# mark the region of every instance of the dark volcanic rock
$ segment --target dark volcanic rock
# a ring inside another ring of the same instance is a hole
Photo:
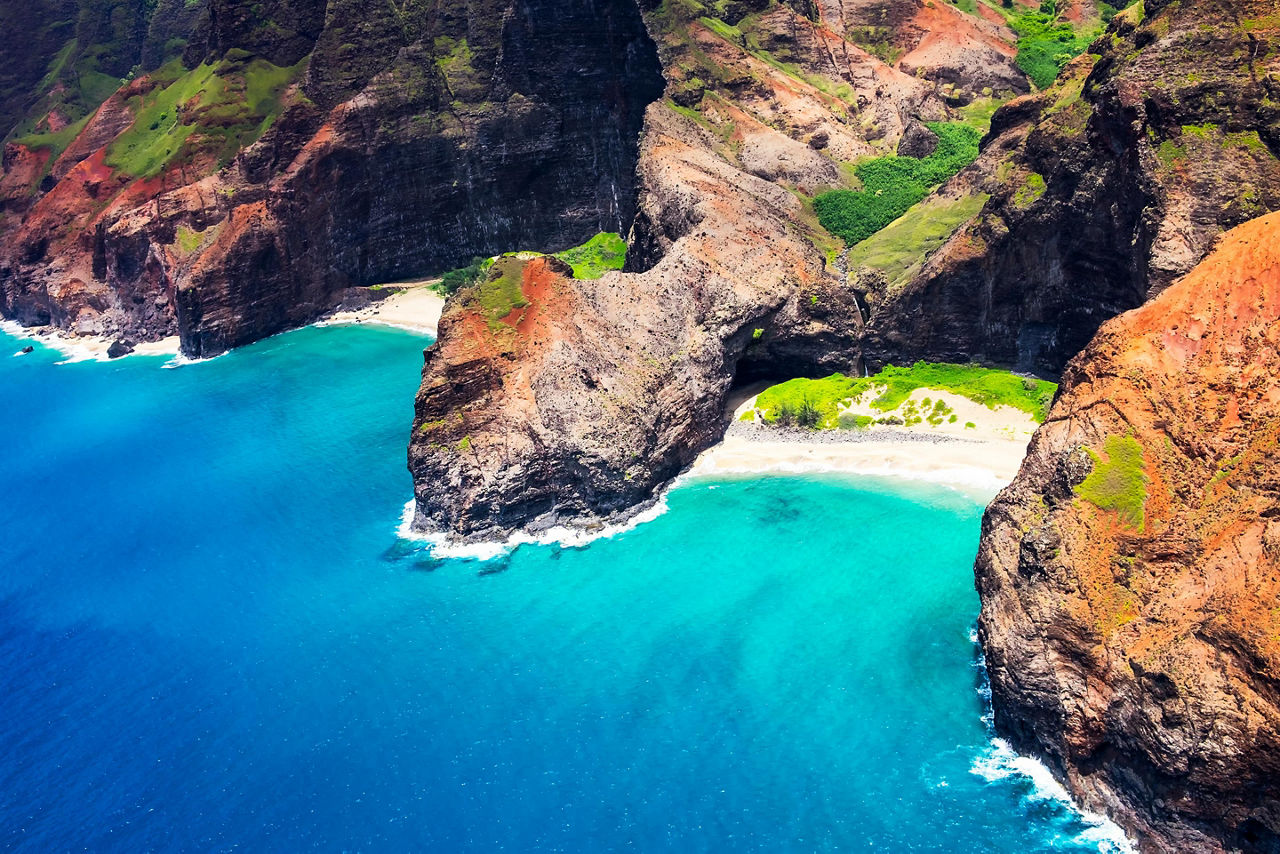
[[[1063,80],[1047,92],[1016,100],[997,112],[980,166],[992,177],[979,182],[991,197],[980,216],[951,239],[910,282],[872,314],[863,348],[873,365],[919,358],[948,361],[976,360],[1056,375],[1104,321],[1156,294],[1202,259],[1222,231],[1280,206],[1280,33],[1272,0],[1150,0],[1121,14],[1091,49],[1101,58],[1079,57]]]
[[[28,322],[49,322],[67,329],[153,338],[177,332],[188,355],[206,356],[309,321],[333,306],[352,287],[441,272],[481,255],[523,247],[566,248],[600,231],[626,231],[634,212],[637,146],[645,106],[663,89],[658,57],[633,0],[598,0],[569,4],[537,0],[495,0],[439,10],[410,4],[400,14],[359,4],[323,3],[279,0],[264,11],[239,3],[216,0],[209,6],[208,54],[232,73],[256,55],[281,65],[295,62],[315,46],[303,90],[286,89],[283,114],[225,169],[210,155],[179,158],[163,174],[142,181],[109,167],[100,150],[133,121],[129,98],[148,93],[154,84],[143,77],[104,105],[47,176],[21,145],[5,157],[16,166],[0,187],[0,203],[25,213],[0,225],[0,313]],[[204,234],[191,249],[178,240],[179,234]]]
[[[124,339],[120,339],[113,342],[109,347],[107,351],[108,358],[113,359],[119,358],[135,351],[136,345],[132,342]]]
[[[936,134],[923,124],[918,122],[910,125],[907,129],[898,145],[897,154],[904,157],[926,158],[935,151],[938,143],[938,138]]]
[[[1135,836],[1144,852],[1280,851],[1280,416],[1280,213],[1227,233],[1218,249],[1191,273],[1145,306],[1109,322],[1067,369],[1060,397],[1034,439],[1018,477],[987,510],[976,571],[982,602],[980,633],[990,673],[996,728],[1020,750],[1041,756],[1088,808],[1106,812]]]

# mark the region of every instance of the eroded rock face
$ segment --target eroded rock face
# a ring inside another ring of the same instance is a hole
[[[1280,29],[1272,0],[1150,0],[1125,12],[1051,90],[1011,101],[996,114],[985,146],[975,190],[991,196],[979,217],[957,232],[909,283],[883,301],[870,319],[864,347],[871,364],[921,358],[946,361],[977,360],[1055,376],[1104,321],[1160,292],[1204,257],[1221,231],[1280,207]]]
[[[1273,214],[1230,231],[1209,258],[1147,305],[1109,322],[1067,369],[1059,400],[1032,442],[1023,470],[987,511],[976,570],[983,605],[979,631],[990,671],[997,730],[1020,749],[1043,757],[1087,807],[1106,811],[1139,839],[1143,851],[1280,851],[1280,443],[1280,215]]]
[[[282,2],[272,5],[294,28],[262,27],[260,15],[243,4],[218,1],[210,4],[209,57],[233,80],[254,56],[279,64],[294,63],[314,47],[305,75],[279,96],[284,108],[265,133],[224,167],[218,152],[198,149],[199,140],[217,137],[216,117],[190,135],[185,152],[154,177],[136,178],[105,156],[106,147],[135,121],[131,105],[161,84],[144,76],[106,101],[46,175],[30,165],[34,154],[14,144],[4,159],[28,181],[6,173],[0,204],[19,215],[0,224],[0,312],[26,323],[51,323],[75,331],[124,334],[143,340],[177,332],[188,355],[206,356],[309,321],[333,306],[348,288],[448,270],[478,256],[518,247],[567,248],[600,231],[625,231],[635,211],[635,166],[644,109],[663,89],[658,57],[633,0],[598,0],[568,4],[537,0],[500,0],[450,8],[442,15],[424,6],[369,11],[364,4]]]
[[[724,397],[736,380],[857,370],[863,319],[856,292],[844,286],[835,242],[818,227],[804,198],[841,181],[837,162],[894,151],[905,131],[927,121],[955,120],[940,82],[902,72],[843,37],[841,12],[807,3],[731,3],[719,25],[672,3],[645,10],[667,80],[666,97],[648,108],[638,170],[639,199],[626,270],[593,281],[568,278],[541,260],[525,265],[521,292],[528,305],[491,317],[492,282],[460,293],[447,307],[438,342],[428,353],[410,448],[418,530],[463,540],[502,538],[516,528],[537,530],[558,524],[588,528],[630,514],[724,433]]]
[[[658,263],[641,273],[609,273],[597,280],[571,279],[568,268],[554,259],[500,260],[491,275],[518,278],[521,298],[491,310],[495,281],[462,291],[449,305],[440,325],[440,340],[429,352],[409,453],[416,498],[415,528],[459,539],[503,537],[513,529],[539,530],[557,524],[587,528],[632,512],[724,433],[723,400],[735,376],[736,363],[749,348],[763,346],[755,330],[769,328],[796,347],[808,339],[808,358],[822,360],[824,371],[849,367],[851,348],[827,349],[826,334],[854,340],[860,320],[855,303],[824,274],[823,264],[794,222],[801,203],[783,188],[737,170],[713,153],[704,129],[660,102],[649,107],[641,161],[642,191],[638,227],[646,230],[645,243],[663,248]]]

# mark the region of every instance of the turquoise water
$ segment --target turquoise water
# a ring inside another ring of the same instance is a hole
[[[972,499],[936,487],[827,477],[696,481],[672,492],[667,514],[620,536],[577,549],[525,546],[497,562],[439,561],[393,535],[410,488],[403,456],[424,340],[389,329],[303,329],[204,363],[165,370],[162,358],[62,365],[50,350],[10,359],[17,339],[0,338],[0,780],[0,847],[9,850],[361,850],[986,851],[1099,850],[1094,833],[1064,805],[993,758],[971,630],[978,606],[970,575],[981,511]]]

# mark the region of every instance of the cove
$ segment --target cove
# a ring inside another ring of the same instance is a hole
[[[63,365],[48,349],[11,359],[21,342],[0,334],[0,754],[0,846],[8,850],[410,850],[1107,851],[1116,845],[1028,776],[1008,772],[992,749],[976,649],[970,636],[978,605],[971,571],[982,507],[971,497],[926,484],[823,476],[693,480],[670,493],[667,514],[618,536],[576,549],[524,546],[497,562],[439,560],[394,535],[410,486],[404,450],[425,339],[391,329],[330,327],[287,333],[207,362],[166,369],[159,357]]]

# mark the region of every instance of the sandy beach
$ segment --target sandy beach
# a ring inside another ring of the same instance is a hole
[[[385,287],[395,290],[389,295],[360,309],[336,311],[317,325],[378,324],[435,336],[438,332],[438,323],[444,307],[445,299],[430,287],[437,279],[389,284]]]
[[[1027,445],[1037,425],[1031,415],[1009,407],[990,408],[949,392],[917,388],[910,400],[945,400],[958,416],[955,421],[932,426],[927,423],[910,426],[875,426],[860,430],[807,430],[778,428],[739,420],[743,413],[754,409],[760,385],[731,394],[728,408],[732,423],[723,441],[701,454],[687,474],[692,477],[760,473],[811,473],[834,472],[873,476],[894,476],[946,484],[992,497],[1015,477],[1026,452]],[[862,415],[863,407],[850,407],[849,411]]]
[[[912,431],[869,431],[855,440],[827,439],[819,435],[807,441],[796,437],[771,438],[763,431],[748,431],[735,426],[719,444],[701,454],[687,474],[692,477],[760,473],[815,473],[834,472],[874,476],[894,476],[946,484],[992,496],[1013,479],[1025,455],[1026,443],[1007,440],[988,440],[925,436]]]
[[[93,361],[109,361],[108,350],[117,338],[88,335],[76,335],[51,327],[24,327],[14,321],[0,321],[0,330],[24,341],[33,341],[63,353],[66,362]],[[180,353],[180,341],[176,335],[158,341],[136,343],[130,355],[161,356],[175,357]]]

